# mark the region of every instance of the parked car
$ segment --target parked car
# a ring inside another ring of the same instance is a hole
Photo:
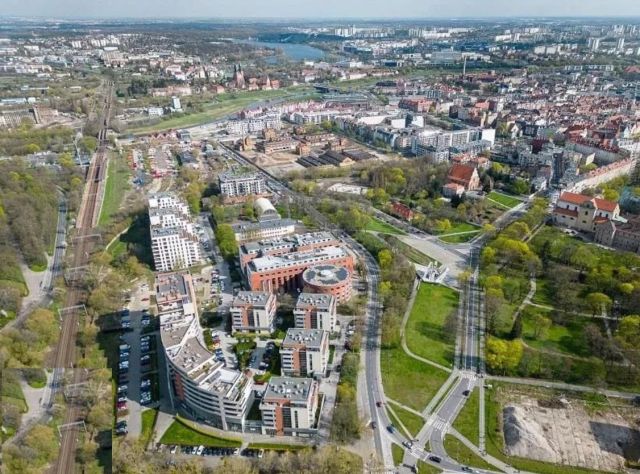
[[[431,461],[436,463],[440,463],[441,462],[441,458],[435,455],[429,455],[428,458]]]

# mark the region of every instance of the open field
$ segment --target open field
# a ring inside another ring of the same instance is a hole
[[[396,405],[392,404],[388,404],[392,409],[395,416],[390,412],[389,413],[392,418],[397,418],[405,426],[412,436],[416,436],[424,424],[425,422],[422,418]],[[395,425],[398,427],[400,425]]]
[[[221,95],[216,102],[206,105],[203,111],[179,116],[163,120],[156,124],[138,127],[127,130],[127,133],[138,134],[142,134],[173,129],[192,127],[208,123],[238,112],[254,103],[266,100],[298,99],[307,99],[312,98],[312,94],[306,91],[302,88],[287,88],[277,90],[244,92],[236,94]]]
[[[382,349],[381,354],[381,371],[385,393],[388,397],[416,410],[422,411],[449,375],[444,371],[419,361],[409,356],[400,348]]]
[[[589,351],[585,340],[583,334],[584,327],[588,324],[593,324],[600,325],[600,321],[594,321],[583,317],[570,315],[565,313],[565,321],[561,324],[552,323],[551,327],[546,331],[541,334],[535,318],[541,316],[550,318],[551,310],[530,306],[526,306],[522,312],[523,324],[523,338],[530,347],[538,349],[578,356],[589,357]]]
[[[500,192],[492,191],[487,197],[492,200],[502,205],[511,209],[517,206],[523,202],[523,201],[514,197]]]
[[[396,444],[392,444],[392,454],[395,467],[401,465],[404,457],[404,449],[400,446]]]
[[[457,431],[477,446],[479,442],[479,392],[477,388],[474,388],[467,401],[454,421],[453,426]]]
[[[418,473],[419,474],[438,474],[443,472],[439,469],[423,461],[419,460],[416,465]]]
[[[233,439],[221,438],[217,437],[197,431],[176,420],[171,425],[164,434],[160,441],[162,444],[175,445],[202,445],[210,447],[237,447],[241,446],[241,442]]]
[[[105,187],[104,196],[99,219],[98,224],[103,225],[108,223],[112,216],[116,214],[122,202],[124,196],[129,187],[130,171],[125,160],[118,156],[112,156],[109,161],[107,178]]]
[[[373,216],[368,223],[365,229],[369,231],[377,232],[381,233],[399,235],[406,235],[406,233],[400,229],[392,225],[378,219]]]
[[[425,283],[421,283],[405,329],[405,335],[408,348],[415,354],[446,366],[452,366],[453,361],[455,340],[451,337],[454,332],[445,330],[448,317],[454,317],[458,305],[459,295],[455,290],[444,286]]]
[[[393,235],[386,235],[382,238],[392,247],[397,249],[409,260],[417,264],[425,266],[430,265],[428,264],[436,261],[427,255],[412,247],[403,242]]]
[[[455,244],[460,243],[466,243],[474,238],[478,235],[479,231],[475,232],[472,232],[460,234],[452,235],[445,235],[438,238],[445,243]]]
[[[634,416],[628,405],[623,408],[611,407],[605,397],[589,394],[569,394],[541,388],[518,386],[493,382],[493,388],[487,389],[486,418],[487,425],[486,448],[488,453],[518,469],[545,474],[599,474],[606,471],[591,469],[609,469],[622,461],[620,446],[607,442],[608,434],[625,434],[624,418]],[[508,411],[514,416],[509,423],[509,430],[521,430],[518,435],[509,436],[511,443],[507,446],[503,432],[503,407],[520,407],[531,414],[520,418],[519,425],[514,422],[523,412],[517,409]],[[564,465],[543,461],[538,459],[557,460],[562,455]],[[532,458],[536,456],[538,460],[523,457],[526,452]],[[640,410],[635,409],[635,418],[640,414]],[[506,453],[519,453],[519,456],[511,456]],[[551,452],[543,448],[554,446]],[[601,421],[603,417],[607,420],[603,425]],[[566,465],[571,462],[579,465]],[[637,441],[636,448],[640,445]]]
[[[482,459],[456,438],[454,436],[447,434],[444,440],[444,446],[447,454],[457,461],[464,465],[482,469],[494,470],[495,468]]]

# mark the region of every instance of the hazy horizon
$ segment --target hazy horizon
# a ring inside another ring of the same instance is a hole
[[[514,18],[531,17],[562,18],[597,17],[616,18],[640,16],[640,0],[612,0],[606,3],[598,0],[566,0],[561,3],[556,0],[539,0],[519,3],[512,0],[498,0],[482,2],[475,0],[393,0],[328,0],[303,5],[301,0],[247,0],[239,2],[228,0],[217,1],[213,4],[206,0],[138,0],[134,2],[127,0],[110,0],[107,11],[102,4],[83,0],[4,0],[0,6],[0,17],[15,16],[31,18],[74,19],[123,19],[165,20],[196,19],[304,20],[369,19],[426,20],[433,19]]]

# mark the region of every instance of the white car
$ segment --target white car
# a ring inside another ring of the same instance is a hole
[[[204,446],[202,445],[200,445],[197,450],[195,454],[199,456],[201,456],[203,451],[204,451]]]

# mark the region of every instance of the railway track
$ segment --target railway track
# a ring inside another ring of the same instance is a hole
[[[76,224],[76,234],[73,247],[72,269],[87,266],[96,243],[89,237],[97,223],[100,211],[101,194],[103,190],[103,182],[106,176],[107,152],[107,136],[114,89],[113,83],[109,81],[107,95],[104,100],[101,116],[102,127],[98,135],[98,148],[87,171],[85,189]],[[84,312],[83,305],[87,302],[88,292],[74,280],[68,283],[64,306],[70,310],[61,312],[61,332],[53,360],[54,378],[54,391],[61,390],[65,370],[74,369],[76,362],[76,341],[79,325]],[[57,474],[69,474],[75,472],[75,455],[77,439],[77,427],[62,430],[60,449],[58,459],[51,472]],[[83,409],[71,403],[67,407],[64,424],[80,421],[84,416]],[[72,383],[86,382],[87,370],[73,370]]]

